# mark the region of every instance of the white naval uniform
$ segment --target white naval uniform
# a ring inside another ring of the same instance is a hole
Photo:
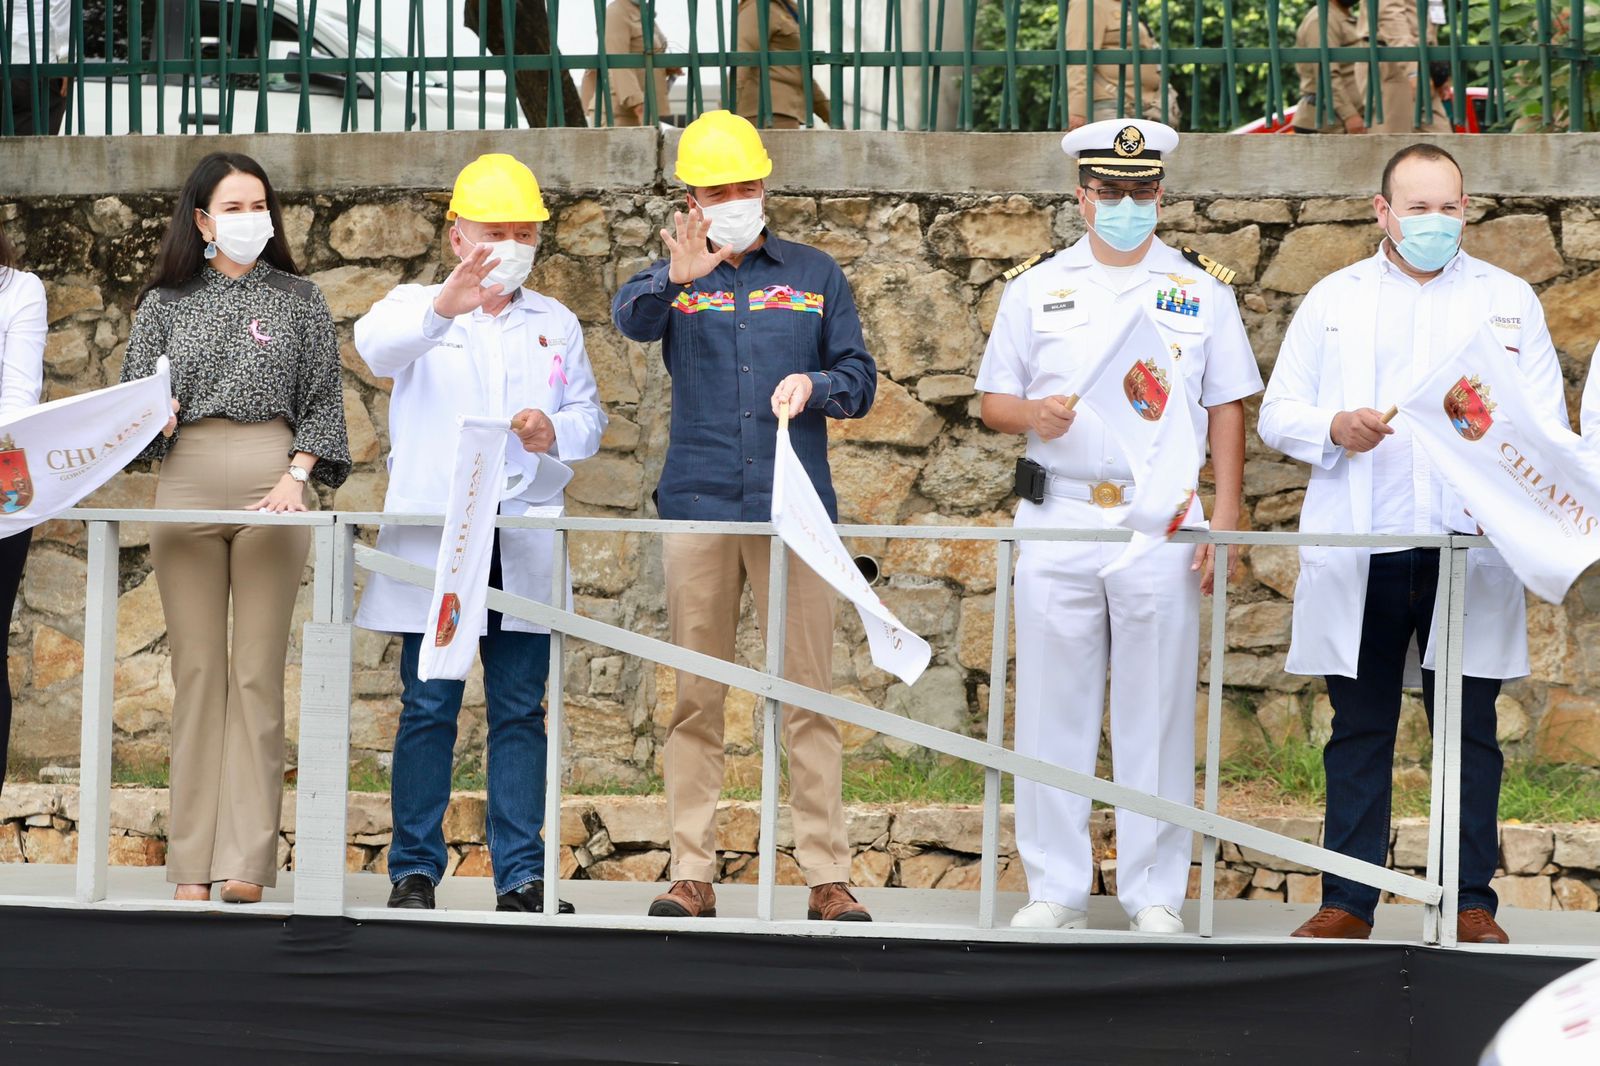
[[[1475,533],[1478,526],[1402,429],[1368,452],[1351,456],[1330,440],[1332,418],[1341,411],[1365,408],[1384,410],[1425,375],[1433,360],[1447,358],[1486,322],[1502,340],[1525,377],[1529,395],[1547,401],[1550,417],[1568,424],[1561,371],[1538,298],[1526,281],[1461,251],[1439,275],[1422,286],[1402,274],[1380,248],[1375,255],[1327,276],[1310,290],[1289,325],[1260,412],[1258,431],[1266,444],[1312,466],[1299,529],[1307,533]],[[1356,676],[1371,554],[1363,549],[1302,547],[1295,594],[1291,645],[1285,669],[1293,674]],[[1468,676],[1504,679],[1528,674],[1524,589],[1498,551],[1477,548],[1469,552],[1463,667]],[[1407,660],[1406,684],[1421,684],[1420,667],[1433,667],[1431,646]],[[1406,358],[1403,373],[1391,364]]]
[[[1095,773],[1109,661],[1114,779],[1121,784],[1185,804],[1193,803],[1194,769],[1193,735],[1198,663],[1199,574],[1192,570],[1194,546],[1174,543],[1154,550],[1136,566],[1101,580],[1097,572],[1125,549],[1123,543],[1030,543],[1022,545],[1015,581],[1017,652],[1016,751],[1083,773]],[[1263,386],[1231,291],[1157,239],[1134,271],[1107,271],[1094,260],[1088,236],[1015,279],[1006,287],[976,382],[980,392],[1035,398],[1080,392],[1083,374],[1133,306],[1145,309],[1165,340],[1180,349],[1200,454],[1206,453],[1206,410],[1257,393]],[[1092,877],[1087,798],[1020,779],[1016,780],[1016,835],[1032,898],[1085,910]],[[1191,844],[1188,830],[1117,810],[1118,896],[1130,917],[1151,906],[1180,907],[1186,893]],[[1131,464],[1092,411],[1079,404],[1071,430],[1052,442],[1028,433],[1027,454],[1059,479],[1081,486],[1104,481],[1131,483]],[[1122,510],[1047,494],[1044,504],[1018,503],[1017,527],[1113,528]],[[1160,308],[1157,301],[1176,286],[1185,305],[1198,301],[1197,314]],[[1204,524],[1197,500],[1188,525]]]
[[[386,512],[444,514],[454,462],[454,425],[458,415],[510,418],[525,407],[542,411],[550,418],[556,435],[551,455],[565,464],[596,453],[606,423],[578,320],[562,303],[528,289],[519,289],[511,303],[495,317],[476,310],[445,320],[431,308],[440,286],[401,285],[355,323],[357,350],[375,375],[395,379],[389,406],[390,448]],[[356,617],[359,627],[394,633],[427,632],[431,590],[370,573]],[[553,533],[541,530],[506,530],[501,533],[501,565],[505,591],[542,602],[551,603]],[[510,496],[500,503],[501,514],[522,515],[534,507],[561,506],[565,474],[539,476],[540,459],[508,432],[506,457]],[[377,548],[431,568],[436,564],[441,532],[438,527],[383,526]],[[503,618],[504,630],[541,633],[548,629],[511,617]]]

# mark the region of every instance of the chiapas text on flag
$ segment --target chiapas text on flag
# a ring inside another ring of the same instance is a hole
[[[43,522],[68,509],[114,476],[159,434],[172,414],[169,366],[164,356],[151,376],[33,407],[0,423],[0,536],[11,536]]]
[[[1560,603],[1574,580],[1600,556],[1600,455],[1547,411],[1550,401],[1528,394],[1526,381],[1505,349],[1484,326],[1449,358],[1433,369],[1415,391],[1397,404],[1397,417],[1404,420],[1432,464],[1527,588],[1549,602]]]

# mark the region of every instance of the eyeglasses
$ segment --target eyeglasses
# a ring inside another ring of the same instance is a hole
[[[1104,186],[1086,186],[1085,191],[1088,198],[1106,206],[1114,207],[1120,204],[1125,197],[1131,197],[1136,204],[1147,205],[1157,202],[1160,195],[1159,186],[1152,185],[1134,190],[1128,190]]]

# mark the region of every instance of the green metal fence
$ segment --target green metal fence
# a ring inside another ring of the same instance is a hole
[[[1071,75],[1093,67],[1110,79],[1117,114],[1170,117],[1175,102],[1185,129],[1230,129],[1255,119],[1275,121],[1301,97],[1297,64],[1316,65],[1318,126],[1330,120],[1329,99],[1336,64],[1360,64],[1368,125],[1383,122],[1382,65],[1402,63],[1416,73],[1414,123],[1431,114],[1435,93],[1447,95],[1452,120],[1498,130],[1581,130],[1593,127],[1593,59],[1584,32],[1587,17],[1600,17],[1600,3],[1581,0],[1401,0],[1415,12],[1417,45],[1383,42],[1377,0],[1356,9],[1367,40],[1358,46],[1330,48],[1326,26],[1342,12],[1331,0],[1070,0],[897,0],[636,0],[643,51],[606,49],[606,0],[49,0],[67,14],[64,43],[39,14],[40,0],[0,0],[0,30],[13,47],[0,50],[0,134],[48,130],[52,105],[66,111],[63,132],[84,134],[508,127],[632,122],[615,104],[619,78],[640,82],[639,122],[684,122],[707,108],[728,107],[772,126],[780,81],[800,82],[799,124],[820,125],[814,113],[826,95],[834,127],[896,129],[1062,129],[1093,106],[1095,77],[1088,77],[1088,104],[1067,97]],[[1114,36],[1068,49],[1069,18],[1097,19],[1113,12]],[[596,29],[580,51],[561,51],[560,30],[579,15]],[[1315,6],[1324,29],[1310,46],[1294,46],[1300,18]],[[799,32],[778,48],[772,31],[792,19]],[[657,49],[656,29],[670,25],[678,38]],[[593,90],[587,110],[577,104],[584,76]],[[659,74],[681,71],[663,100]],[[1143,84],[1152,69],[1160,79],[1153,95]],[[512,43],[491,53],[484,39]]]

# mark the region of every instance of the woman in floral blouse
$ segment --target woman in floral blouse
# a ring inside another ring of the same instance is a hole
[[[298,274],[284,237],[279,202],[260,164],[237,153],[213,153],[199,162],[183,189],[150,278],[141,292],[123,369],[123,381],[150,375],[162,354],[169,358],[180,420],[175,434],[154,441],[140,458],[162,460],[155,503],[159,509],[306,511],[311,478],[336,488],[350,471],[335,330],[321,291]],[[167,870],[177,899],[206,900],[217,881],[225,902],[256,902],[275,881],[284,753],[284,673],[290,622],[309,547],[307,527],[157,524],[151,533],[151,557],[165,612],[176,695],[172,714],[171,803]],[[229,600],[233,604],[231,649],[229,645]]]

